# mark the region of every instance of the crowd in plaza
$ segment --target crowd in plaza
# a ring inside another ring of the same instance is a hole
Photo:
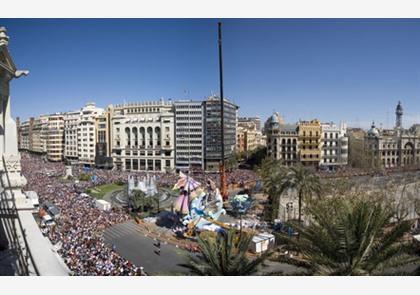
[[[62,181],[66,171],[64,163],[57,163],[49,162],[39,156],[27,154],[22,154],[22,171],[27,180],[27,184],[24,189],[28,191],[37,191],[40,203],[51,202],[60,209],[60,216],[48,231],[44,231],[54,245],[60,245],[58,252],[74,275],[140,275],[142,270],[122,257],[105,243],[101,233],[109,226],[129,220],[129,214],[122,209],[114,208],[110,211],[103,211],[95,208],[95,199],[81,192],[90,187],[108,183],[126,183],[129,176],[135,174],[139,177],[146,176],[146,172],[134,172],[97,169],[93,168],[86,170],[81,167],[73,166],[73,174],[76,180],[80,174],[85,173],[91,176],[96,176],[90,181]],[[236,170],[226,174],[228,184],[242,184],[255,181],[257,177],[254,172],[245,170]],[[174,173],[151,173],[156,176],[156,181],[159,186],[173,187],[179,176]],[[218,183],[219,179],[218,174],[193,173],[192,177],[202,183],[206,183],[207,179],[211,179]]]
[[[109,183],[126,183],[129,176],[131,175],[135,175],[140,178],[144,177],[148,174],[155,175],[158,186],[171,187],[178,181],[179,177],[176,173],[156,172],[134,171],[120,171],[91,168],[88,173],[95,175],[95,184],[98,185]],[[257,174],[251,170],[237,169],[226,173],[227,185],[234,185],[245,184],[255,182],[258,178]],[[193,172],[189,175],[200,183],[205,184],[208,179],[210,179],[215,182],[218,187],[220,184],[220,178],[218,173]],[[79,166],[75,166],[73,169],[73,174],[77,177],[82,173],[86,173],[83,168]]]
[[[61,245],[58,252],[74,275],[140,275],[141,269],[120,256],[106,245],[102,237],[102,230],[114,224],[129,220],[129,215],[119,209],[113,209],[108,212],[95,208],[95,200],[89,196],[85,196],[76,192],[72,183],[60,181],[58,177],[65,174],[65,166],[61,163],[55,163],[45,162],[38,157],[23,155],[22,160],[22,171],[28,182],[25,189],[38,192],[41,204],[48,201],[56,205],[60,211],[60,216],[56,221],[56,225],[49,230],[48,236],[54,245]]]

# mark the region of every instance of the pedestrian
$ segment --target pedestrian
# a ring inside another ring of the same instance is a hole
[[[157,248],[155,252],[155,253],[160,256],[161,252],[161,242],[158,240],[156,244],[153,245]]]

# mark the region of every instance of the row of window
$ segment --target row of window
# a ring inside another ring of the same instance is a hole
[[[138,171],[138,170],[142,171],[143,170],[158,171],[162,169],[161,164],[161,160],[152,160],[148,159],[147,161],[142,159],[139,160],[135,159],[126,159],[125,162],[125,169],[128,170],[133,170]],[[171,168],[171,161],[169,160],[165,160],[164,162],[165,166],[162,168]]]
[[[128,114],[129,113],[139,113],[156,112],[160,112],[160,108],[156,108],[150,107],[152,108],[130,108],[126,110]]]
[[[308,131],[310,132],[308,133],[311,138],[313,136],[313,132],[312,131]],[[315,137],[318,137],[319,136],[319,132],[317,130],[315,133]],[[303,131],[302,134],[304,136],[306,136],[306,131]]]

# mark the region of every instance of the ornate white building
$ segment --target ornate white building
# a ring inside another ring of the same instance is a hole
[[[174,133],[174,107],[172,102],[165,102],[163,99],[159,101],[154,101],[123,104],[109,107],[111,114],[111,124],[112,154],[114,165],[117,169],[139,171],[164,171],[173,170],[175,166]]]
[[[365,137],[365,150],[371,152],[373,156],[371,160],[386,168],[399,167],[405,167],[409,166],[420,165],[420,124],[414,124],[410,129],[404,129],[402,126],[402,119],[403,111],[401,103],[399,101],[396,110],[396,123],[394,129],[387,129],[377,128],[373,122]]]
[[[299,152],[298,147],[298,124],[285,124],[283,119],[278,113],[274,113],[265,123],[264,128],[265,133],[267,137],[267,155],[271,158],[277,160],[281,160],[285,166],[293,166],[299,161],[298,156]]]

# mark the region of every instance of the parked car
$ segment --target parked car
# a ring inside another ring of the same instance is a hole
[[[47,214],[43,216],[41,220],[41,227],[51,226],[55,225],[55,223],[53,219],[50,215]]]
[[[53,204],[49,202],[45,202],[47,203],[44,203],[43,207],[48,214],[53,218],[56,219],[60,217],[60,210]]]

